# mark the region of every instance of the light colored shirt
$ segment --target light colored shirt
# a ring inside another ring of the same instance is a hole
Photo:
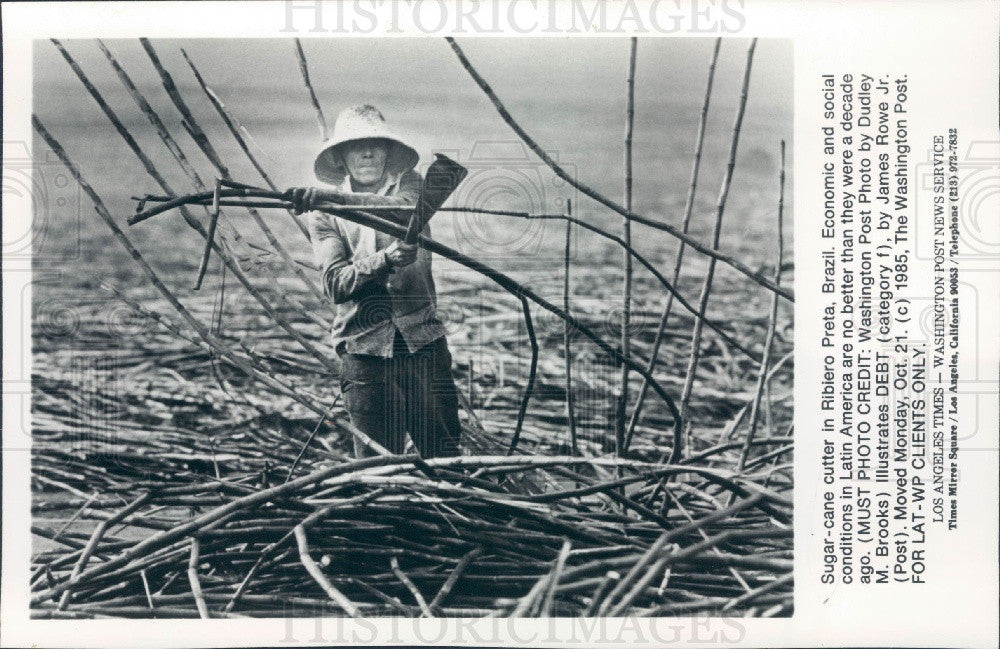
[[[314,211],[307,214],[315,261],[320,267],[324,295],[335,303],[336,312],[331,331],[334,346],[340,355],[345,352],[391,357],[397,329],[412,353],[446,334],[446,330],[436,313],[436,295],[431,266],[432,253],[422,248],[418,250],[415,263],[391,270],[387,262],[385,250],[396,238],[336,216]],[[377,193],[352,192],[349,177],[340,188],[344,204],[353,206],[382,205],[414,206],[419,197],[422,180],[420,173],[412,169],[397,178],[389,178]],[[379,215],[405,225],[410,217],[408,212],[389,213],[380,211]],[[423,236],[430,237],[430,225],[422,230]]]

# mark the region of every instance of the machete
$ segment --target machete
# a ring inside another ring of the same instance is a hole
[[[419,234],[435,213],[451,195],[467,175],[468,171],[465,167],[444,155],[438,153],[426,172],[415,211],[411,215],[407,230],[403,242],[410,245],[416,244]]]

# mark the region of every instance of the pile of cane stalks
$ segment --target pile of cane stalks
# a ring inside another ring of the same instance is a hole
[[[671,439],[661,411],[653,407],[628,458],[612,458],[596,431],[608,425],[581,406],[581,455],[566,455],[565,423],[560,420],[559,363],[540,365],[538,389],[518,452],[508,456],[504,436],[517,409],[519,385],[502,389],[480,376],[470,383],[468,361],[455,361],[462,395],[466,456],[423,461],[415,454],[354,460],[345,413],[336,407],[323,422],[291,400],[275,397],[223,362],[156,324],[157,300],[115,290],[106,301],[74,305],[72,329],[54,313],[38,313],[33,384],[33,615],[41,618],[307,616],[454,616],[789,615],[792,607],[792,559],[790,439],[786,434],[759,437],[742,472],[734,471],[742,443],[726,440],[727,426],[700,429],[686,458],[677,464],[660,463],[658,455]],[[280,336],[258,337],[252,347],[284,381],[307,394],[330,382],[319,367]],[[226,334],[242,345],[258,324],[252,312],[227,313]],[[747,395],[733,390],[728,404],[715,394],[704,398],[730,417],[729,434],[747,410],[738,406]],[[491,323],[491,339],[506,340],[502,300],[475,316]],[[190,301],[195,312],[213,308],[208,297]],[[612,390],[596,377],[581,377],[596,384],[583,392]],[[775,426],[788,417],[776,396]],[[58,304],[58,286],[44,290]],[[518,352],[497,346],[497,357]]]
[[[104,305],[78,306],[72,344],[53,340],[53,323],[40,327],[36,340],[33,451],[35,553],[32,566],[33,615],[42,618],[308,616],[477,616],[789,615],[792,607],[792,539],[789,464],[789,437],[760,437],[742,472],[733,471],[741,444],[719,438],[711,445],[696,435],[696,446],[680,464],[660,463],[653,449],[670,443],[666,426],[660,441],[645,428],[628,460],[602,455],[599,442],[585,443],[581,456],[560,455],[545,428],[526,424],[521,451],[506,456],[502,436],[488,431],[476,412],[511,421],[518,390],[494,390],[490,407],[483,409],[485,383],[462,397],[467,456],[424,460],[415,455],[350,458],[350,433],[342,409],[334,409],[315,438],[316,416],[241,379],[238,372],[147,320],[157,304],[145,299],[143,313],[125,310],[132,301],[120,293]],[[314,387],[321,370],[277,336],[254,347],[289,384]],[[558,381],[541,366],[538,409],[555,412],[557,400],[545,384]],[[251,318],[230,314],[226,330],[236,339],[255,326]],[[733,398],[734,421],[742,415]]]
[[[742,615],[763,617],[792,615],[792,375],[790,323],[777,301],[793,297],[781,278],[784,152],[782,148],[773,279],[716,250],[745,107],[755,40],[750,45],[710,249],[687,232],[696,184],[692,178],[683,229],[635,214],[568,176],[516,122],[452,38],[447,43],[504,120],[556,175],[615,213],[670,234],[713,260],[704,272],[681,265],[682,247],[677,250],[673,281],[663,274],[674,258],[646,260],[624,239],[571,214],[549,215],[491,211],[491,217],[566,221],[561,308],[557,297],[433,240],[420,243],[446,263],[437,306],[447,317],[464,430],[462,457],[427,459],[411,454],[353,458],[354,432],[339,401],[337,355],[329,346],[330,313],[315,283],[315,269],[281,245],[260,211],[279,216],[292,206],[263,170],[233,117],[182,50],[196,81],[269,189],[234,182],[148,39],[140,41],[189,134],[216,170],[216,190],[207,189],[169,130],[110,50],[97,45],[198,193],[180,196],[66,48],[52,42],[163,194],[142,196],[129,225],[169,212],[195,230],[202,255],[194,290],[177,285],[195,276],[189,250],[165,235],[124,229],[56,138],[35,115],[33,126],[81,187],[127,257],[94,258],[89,280],[79,259],[71,272],[39,273],[33,283],[31,431],[23,439],[31,449],[32,507],[31,612],[38,618],[187,618],[326,616],[486,617]],[[571,268],[571,226],[619,245],[651,274],[624,288],[631,320],[606,311],[623,298],[616,285],[618,248]],[[373,210],[340,215],[395,237],[405,232]],[[650,397],[623,434],[628,398],[641,384]],[[720,39],[712,57],[699,130],[703,135]],[[771,307],[750,300],[745,278],[770,291]],[[302,47],[296,40],[296,56],[323,130]],[[730,269],[711,292],[715,306],[706,311],[716,260]],[[674,303],[631,303],[635,295],[673,296]],[[246,211],[261,233],[229,217]],[[16,446],[16,433],[5,431],[5,447]],[[701,153],[700,134],[693,167],[696,176]],[[635,38],[628,77],[634,80]],[[288,212],[302,236],[307,229]]]
[[[775,580],[774,573],[789,571],[788,543],[792,531],[771,521],[785,516],[783,499],[764,490],[750,491],[715,471],[634,463],[621,464],[625,477],[616,481],[605,474],[612,463],[568,457],[530,458],[487,456],[420,462],[413,455],[343,462],[266,490],[232,480],[150,489],[123,508],[113,499],[94,500],[90,509],[107,514],[90,539],[69,535],[63,539],[79,548],[48,565],[37,600],[52,600],[48,615],[197,616],[320,614],[432,616],[617,615],[628,613],[663,615],[717,608],[739,612],[751,607],[781,607],[789,605],[788,578]],[[732,504],[692,501],[658,513],[644,507],[638,494],[621,495],[621,485],[689,472],[735,496]],[[540,493],[524,486],[526,473],[555,468],[571,482]],[[133,520],[155,532],[137,543],[112,535],[117,525]],[[174,507],[201,511],[178,524],[161,513]],[[621,509],[600,507],[607,494]],[[107,557],[84,567],[86,557]]]

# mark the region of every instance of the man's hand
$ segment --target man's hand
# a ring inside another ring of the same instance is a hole
[[[340,203],[340,192],[336,190],[330,190],[311,187],[293,187],[286,191],[285,195],[292,204],[293,213],[300,214],[314,210],[319,203]]]
[[[397,268],[406,266],[415,262],[417,254],[418,248],[417,244],[407,244],[397,239],[385,249],[387,262],[391,268]]]

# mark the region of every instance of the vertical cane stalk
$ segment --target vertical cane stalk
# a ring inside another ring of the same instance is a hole
[[[778,303],[776,298],[772,295],[769,317],[769,323],[764,345],[763,358],[758,375],[753,403],[750,413],[750,422],[736,470],[743,471],[756,431],[762,397],[767,380],[768,368],[776,328]],[[785,174],[785,141],[781,140],[780,155],[779,191],[777,218],[777,236],[778,246],[774,279],[775,283],[780,285],[783,259],[783,221]]]
[[[718,197],[712,243],[712,249],[718,249],[720,243],[722,223],[736,162],[739,139],[746,105],[753,57],[757,41],[755,37],[748,48],[743,83],[731,140],[726,173]],[[684,386],[682,391],[680,407],[682,421],[689,426],[689,408],[693,385],[700,359],[703,324],[702,319],[695,319],[692,336],[691,351]],[[712,287],[716,264],[716,260],[713,256],[709,261],[700,296],[698,310],[705,314]]]
[[[516,449],[521,434],[528,405],[533,392],[536,377],[539,353],[539,348],[533,325],[529,301],[524,295],[519,295],[531,349],[531,356],[528,377],[519,407],[515,429],[507,454],[512,455]]]
[[[624,156],[624,207],[627,212],[632,213],[632,145],[634,121],[634,95],[637,42],[637,37],[631,37],[630,43],[629,59],[627,77],[627,99]],[[626,249],[623,253],[624,276],[623,281],[623,298],[621,330],[621,348],[623,357],[630,355],[630,339],[632,280],[633,271],[631,254]],[[624,413],[628,402],[629,368],[622,363],[618,403],[615,422],[615,445],[616,455],[621,457],[625,450],[625,426]],[[631,219],[623,216],[623,238],[627,246],[631,247]]]
[[[199,615],[203,619],[209,619],[209,614],[198,574],[198,569],[200,553],[200,544],[197,537],[192,537],[190,553],[187,574],[193,597],[194,597]]]
[[[682,229],[683,234],[688,234],[696,194],[707,119],[711,98],[715,71],[722,39],[717,37],[710,62],[705,94],[700,116],[690,180],[686,201]],[[654,340],[647,370],[651,373],[655,370],[661,345],[674,301],[674,294],[670,293],[667,298]],[[633,437],[649,387],[648,381],[643,379],[627,428],[624,447],[627,451]],[[679,240],[671,283],[676,287],[679,278],[686,246],[685,241]]]
[[[575,413],[575,405],[572,380],[572,355],[571,344],[572,332],[569,322],[564,320],[563,334],[565,369],[565,408],[570,433],[571,451],[573,455],[579,455]],[[566,219],[565,237],[563,291],[563,309],[568,315],[570,312],[570,284],[572,220]],[[571,199],[567,199],[567,215],[572,218],[572,204]]]

